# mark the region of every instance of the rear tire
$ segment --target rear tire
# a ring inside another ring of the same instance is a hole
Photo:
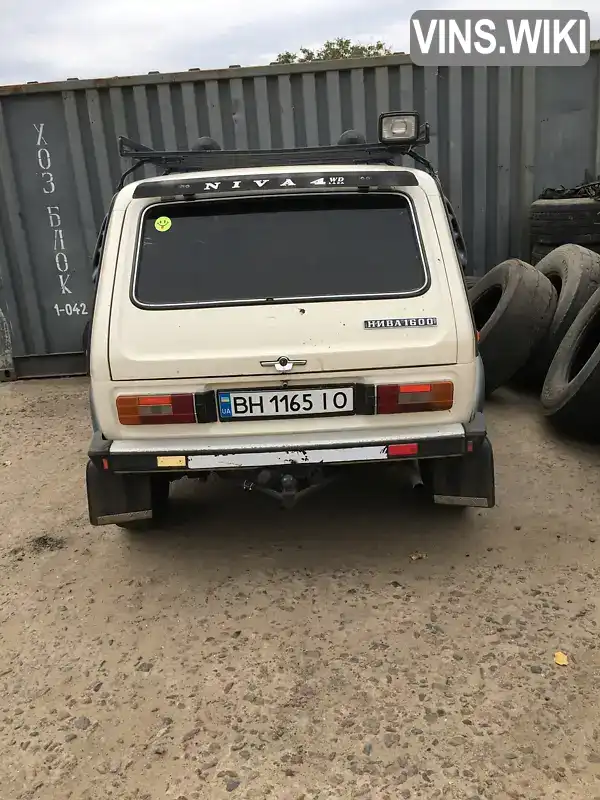
[[[160,526],[160,523],[164,521],[169,509],[170,481],[165,475],[154,475],[150,476],[151,486],[152,510],[152,518],[147,520],[139,520],[121,523],[117,526],[125,531],[132,532],[142,532],[151,530]]]
[[[423,484],[418,491],[419,502],[425,506],[431,506],[437,509],[443,509],[445,513],[455,516],[461,516],[467,511],[470,506],[454,504],[440,504],[435,502],[435,491],[433,471],[434,463],[434,459],[425,459],[420,462],[420,471]]]

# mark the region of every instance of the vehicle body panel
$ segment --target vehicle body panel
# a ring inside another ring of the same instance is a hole
[[[174,310],[146,310],[131,302],[132,267],[135,257],[141,212],[157,200],[131,198],[136,184],[129,184],[115,199],[106,236],[93,321],[90,364],[96,419],[106,438],[118,441],[152,441],[196,439],[208,446],[231,446],[232,439],[242,442],[257,437],[269,442],[306,443],[310,438],[354,436],[357,431],[400,431],[416,426],[452,426],[470,419],[475,410],[477,391],[476,349],[473,326],[464,284],[442,198],[435,180],[424,172],[415,169],[419,185],[398,190],[411,199],[430,280],[428,291],[414,297],[296,302]],[[119,394],[149,394],[226,389],[360,383],[372,384],[421,382],[452,379],[456,389],[451,411],[388,415],[237,421],[231,424],[207,423],[202,425],[120,426],[114,401]],[[439,324],[417,328],[364,328],[364,320],[433,317]],[[282,356],[308,362],[284,376],[260,363]],[[231,170],[202,175],[205,179],[256,174],[257,170]],[[323,174],[365,170],[364,166],[320,167]],[[271,168],[260,173],[287,174],[290,168]],[[292,168],[297,172],[314,172],[314,166]],[[384,166],[368,166],[369,172],[391,168]]]

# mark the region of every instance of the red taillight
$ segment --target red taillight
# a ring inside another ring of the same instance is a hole
[[[453,383],[449,381],[442,381],[428,384],[378,385],[376,391],[376,408],[378,414],[412,413],[423,411],[436,411],[449,410],[453,404]]]
[[[405,444],[397,444],[388,446],[388,457],[398,457],[414,455],[418,454],[418,443],[407,443]]]
[[[124,425],[181,424],[196,422],[194,398],[193,394],[176,394],[172,395],[150,396],[118,396],[116,402],[119,422]]]

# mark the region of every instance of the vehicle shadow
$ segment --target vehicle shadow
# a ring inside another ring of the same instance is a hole
[[[230,576],[251,569],[268,569],[325,571],[370,566],[377,569],[408,564],[428,558],[448,566],[448,559],[459,555],[462,560],[470,548],[481,549],[480,533],[489,512],[471,509],[462,514],[455,509],[429,505],[418,499],[409,485],[402,485],[398,477],[372,468],[344,478],[304,498],[291,510],[282,510],[276,501],[260,493],[243,491],[238,487],[221,481],[199,484],[195,481],[183,481],[172,486],[171,512],[165,524],[149,532],[127,536],[129,546],[148,566],[151,561],[154,567],[168,562],[170,570],[185,573],[210,564],[220,569],[226,566]]]

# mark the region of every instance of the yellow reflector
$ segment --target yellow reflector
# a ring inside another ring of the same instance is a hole
[[[157,467],[181,467],[185,468],[187,464],[186,456],[157,456]]]

